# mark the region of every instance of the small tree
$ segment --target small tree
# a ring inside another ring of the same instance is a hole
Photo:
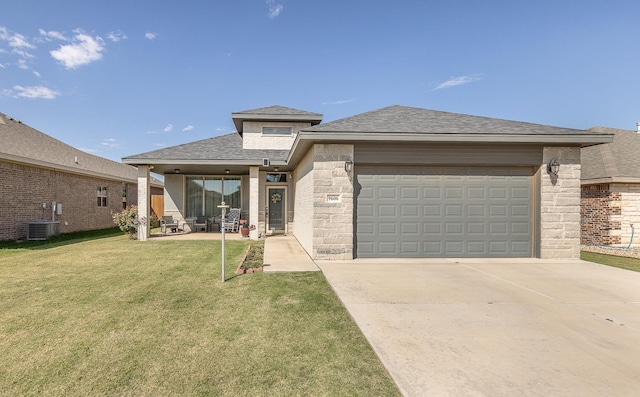
[[[134,240],[137,239],[137,233],[138,225],[144,222],[144,219],[139,219],[138,216],[137,206],[132,205],[118,213],[113,213],[112,216],[113,222],[118,226],[120,230],[128,234],[129,238]]]

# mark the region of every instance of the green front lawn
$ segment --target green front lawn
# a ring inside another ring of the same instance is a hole
[[[60,245],[0,248],[0,390],[2,395],[134,395],[138,396],[199,395],[258,396],[320,395],[400,395],[397,389],[359,330],[333,292],[320,272],[234,275],[235,269],[247,247],[246,241],[227,241],[226,283],[220,282],[220,241],[161,241],[137,242],[120,235]]]
[[[596,253],[584,251],[581,251],[581,259],[583,260],[630,270],[640,272],[640,259],[625,257]]]

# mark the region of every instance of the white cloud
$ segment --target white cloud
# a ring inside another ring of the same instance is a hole
[[[120,40],[124,40],[128,38],[128,37],[119,30],[118,31],[110,32],[107,36],[107,38],[113,42],[119,42]]]
[[[4,26],[0,26],[0,40],[7,42],[8,46],[12,48],[10,52],[23,57],[24,58],[33,58],[35,57],[26,50],[37,48],[32,44],[31,44],[26,37],[19,33],[11,32]],[[2,49],[1,52],[4,53],[8,53],[6,50]]]
[[[189,125],[181,130],[184,132],[189,131],[190,131],[194,129],[195,127],[191,125]]]
[[[3,26],[0,26],[0,39],[6,41],[10,47],[17,48],[26,48],[33,49],[37,47],[29,43],[26,37],[21,34],[17,33],[9,32],[7,28]]]
[[[64,41],[68,41],[70,40],[61,33],[62,32],[54,31],[47,31],[43,29],[39,29],[40,36],[44,36],[45,41],[59,40]]]
[[[12,88],[17,92],[16,97],[30,98],[53,99],[61,94],[60,93],[47,87],[41,86],[33,86],[25,87],[17,85]]]
[[[19,59],[18,62],[18,67],[21,69],[25,70],[29,69],[29,67],[24,59]]]
[[[72,38],[72,44],[63,45],[57,50],[50,51],[51,56],[68,69],[74,69],[98,60],[103,57],[102,52],[104,49],[104,40],[98,36],[94,37],[90,36],[79,30],[75,30],[76,35]]]
[[[453,77],[443,82],[438,84],[433,90],[437,90],[456,86],[471,83],[482,79],[479,75],[464,75],[466,76]]]
[[[173,126],[172,124],[168,124],[164,129],[164,132],[169,132],[173,130]]]
[[[341,100],[330,102],[323,102],[322,105],[340,105],[352,102],[354,101],[353,99],[349,99],[347,100]]]
[[[41,78],[41,74],[38,72],[34,70],[32,72],[36,77]]]
[[[26,58],[30,59],[35,58],[35,56],[28,52],[22,49],[16,48],[14,48],[11,52],[24,58]]]
[[[276,3],[275,0],[266,0],[266,2],[268,9],[268,16],[270,19],[274,19],[279,16],[283,9],[284,8],[282,4]]]
[[[110,148],[116,148],[120,146],[119,142],[116,139],[112,138],[106,138],[108,139],[104,139],[101,143],[102,146]]]
[[[145,34],[145,38],[150,39],[148,40],[153,40],[157,37],[157,33],[153,32],[148,32],[146,33]]]

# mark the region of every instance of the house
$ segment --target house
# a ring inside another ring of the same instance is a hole
[[[583,244],[592,245],[637,245],[640,240],[640,127],[637,131],[598,127],[590,128],[591,132],[614,134],[614,139],[612,143],[582,148],[583,171],[581,181],[581,214],[582,222],[581,239]]]
[[[111,215],[129,204],[137,204],[137,168],[83,152],[30,127],[4,114],[0,113],[0,214],[0,240],[15,240],[27,238],[31,225],[44,225],[53,234],[115,227]],[[154,193],[162,194],[162,182],[150,179]]]
[[[165,176],[165,211],[180,219],[199,215],[220,216],[219,201],[242,208],[242,216],[252,225],[251,238],[258,238],[260,234],[292,233],[312,258],[336,260],[366,257],[513,257],[578,258],[580,242],[580,147],[611,142],[612,134],[533,124],[400,106],[391,106],[323,124],[321,114],[277,106],[231,113],[238,133],[230,134],[127,157],[123,161],[139,168],[139,207],[149,206],[143,186],[151,168]],[[144,227],[139,230],[139,240],[145,240],[149,232]]]

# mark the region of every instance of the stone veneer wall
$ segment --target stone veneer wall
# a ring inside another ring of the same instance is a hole
[[[581,188],[580,181],[580,147],[544,147],[543,152],[543,162],[541,169],[540,193],[541,197],[540,226],[540,258],[580,258],[580,192]],[[559,176],[554,180],[547,172],[547,165],[552,158],[557,158],[560,164]]]
[[[352,175],[348,175],[344,166],[346,160],[353,159],[353,145],[347,144],[315,144],[299,165],[295,173],[295,236],[313,259],[328,260],[338,260],[353,259],[353,212],[354,204]]]
[[[622,195],[618,192],[612,192],[609,184],[596,184],[592,185],[584,185],[581,189],[581,243],[588,245],[601,245],[620,244],[620,225],[621,208],[619,204]]]
[[[354,225],[353,212],[354,208],[353,179],[345,170],[345,162],[354,158],[354,146],[349,144],[315,144],[313,149],[314,167],[314,219],[313,258],[336,260],[353,259],[354,255],[353,246]],[[330,196],[339,196],[340,202],[330,202]]]

